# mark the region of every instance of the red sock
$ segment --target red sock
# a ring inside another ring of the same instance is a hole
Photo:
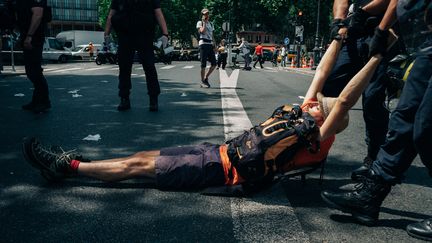
[[[73,170],[71,171],[75,171],[75,173],[78,169],[80,162],[81,161],[76,160],[72,160],[70,163],[70,168]]]

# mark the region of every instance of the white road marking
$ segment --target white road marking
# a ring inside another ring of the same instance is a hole
[[[171,69],[175,67],[175,65],[170,65],[162,67],[159,69]]]
[[[191,69],[195,66],[191,65],[187,65],[189,66],[184,66],[183,69]]]
[[[53,71],[49,72],[51,73],[64,72],[70,71],[81,70],[82,68],[75,67],[77,68],[62,69],[57,70]]]
[[[84,71],[92,71],[96,70],[107,69],[107,67],[96,67],[94,68],[84,69]]]
[[[301,225],[296,216],[280,185],[276,184],[270,193],[260,194],[256,195],[252,198],[230,198],[233,227],[235,241],[240,242],[309,242],[309,238],[302,229]],[[224,125],[225,139],[228,140],[240,134],[245,130],[249,129],[252,125],[235,90],[239,74],[239,70],[235,69],[229,78],[225,70],[220,70],[220,83]]]

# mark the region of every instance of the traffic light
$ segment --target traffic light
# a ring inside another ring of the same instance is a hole
[[[297,16],[297,20],[298,24],[302,24],[303,22],[303,14],[302,10],[298,10]]]

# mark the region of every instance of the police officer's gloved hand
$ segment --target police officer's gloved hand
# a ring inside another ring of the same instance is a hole
[[[164,36],[160,37],[160,39],[162,42],[162,47],[163,49],[167,47],[169,38],[167,37],[169,36],[163,35]]]
[[[365,28],[366,24],[365,26],[366,21],[371,15],[365,11],[361,8],[357,8],[351,18],[348,29],[348,34],[349,38],[357,39],[363,37],[367,35],[367,31]]]
[[[330,37],[333,41],[333,39],[340,40],[341,38],[341,37],[338,32],[339,32],[340,28],[344,27],[345,25],[342,19],[334,19],[330,27]]]
[[[387,30],[382,30],[377,27],[375,30],[374,35],[371,40],[369,44],[369,57],[373,56],[377,54],[385,55],[387,48],[387,40],[389,35],[389,31]]]

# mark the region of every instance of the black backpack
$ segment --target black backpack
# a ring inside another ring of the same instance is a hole
[[[263,184],[270,183],[273,179],[274,175],[279,172],[283,165],[290,162],[300,148],[306,148],[312,153],[316,153],[319,149],[319,143],[316,139],[319,129],[313,117],[307,112],[303,113],[300,106],[291,107],[286,105],[277,108],[267,120],[260,124],[255,126],[241,135],[226,142],[228,145],[228,155],[233,167],[235,167],[240,176],[245,179],[246,184]],[[233,175],[229,174],[230,178]]]

